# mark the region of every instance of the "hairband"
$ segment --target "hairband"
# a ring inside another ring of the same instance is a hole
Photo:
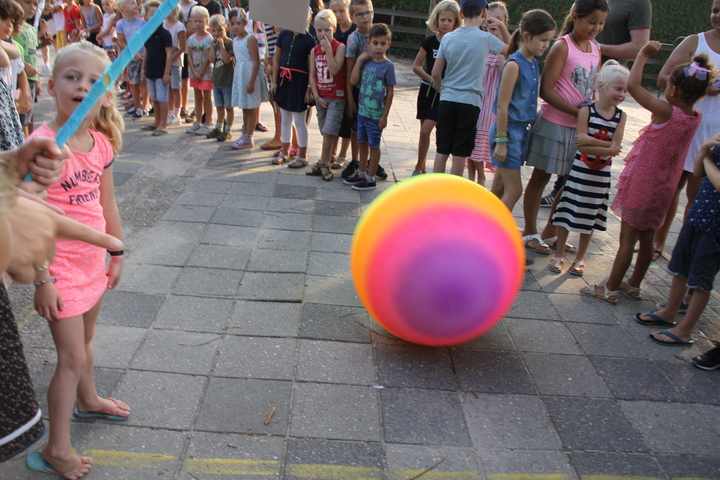
[[[700,66],[695,60],[693,63],[688,66],[684,68],[684,72],[687,77],[694,77],[701,81],[707,80],[707,75],[710,70]]]

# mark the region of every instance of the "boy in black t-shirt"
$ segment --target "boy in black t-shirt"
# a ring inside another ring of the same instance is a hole
[[[168,97],[170,78],[170,69],[172,62],[172,37],[169,31],[161,23],[145,44],[146,54],[143,58],[142,70],[146,78],[150,97],[153,103],[155,119],[154,124],[143,126],[142,130],[152,131],[152,136],[161,136],[167,134],[166,126],[168,111]],[[155,0],[150,0],[145,5],[145,14],[146,22],[156,12],[161,4]]]

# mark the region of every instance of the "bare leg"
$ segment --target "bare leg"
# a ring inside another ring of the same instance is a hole
[[[639,232],[639,248],[633,272],[627,283],[631,286],[639,288],[647,272],[652,261],[653,251],[653,239],[656,232],[652,230]]]
[[[500,197],[502,202],[511,212],[522,194],[522,186],[520,170],[513,170],[499,167],[496,172],[495,179],[492,186],[492,193]]]
[[[225,118],[225,108],[222,106],[218,106],[220,107],[216,107],[217,120],[217,124],[220,125],[224,124]]]
[[[188,104],[189,100],[189,78],[184,78],[181,82],[181,86],[180,93],[181,91],[180,100],[180,107],[187,109]]]
[[[592,233],[588,234],[582,233],[580,235],[580,239],[577,253],[574,260],[578,263],[584,260],[592,238]],[[558,236],[558,250],[561,244]],[[562,244],[564,250],[564,241]]]
[[[465,167],[466,157],[461,157],[453,155],[452,158],[451,174],[462,177],[465,171]]]
[[[56,369],[48,389],[48,411],[50,427],[48,444],[43,448],[42,455],[59,472],[69,472],[79,468],[81,469],[77,478],[89,472],[91,468],[92,459],[88,457],[79,457],[73,453],[71,442],[70,429],[72,414],[74,408],[76,392],[81,378],[86,370],[87,358],[83,317],[79,315],[48,323],[57,351],[58,360]]]
[[[684,214],[684,221],[686,220],[690,209],[699,191],[701,185],[704,179],[702,178],[698,178],[693,175],[689,175],[688,178],[686,193],[687,197],[687,203]]]
[[[195,114],[196,123],[201,123],[202,119],[204,104],[203,100],[204,100],[203,92],[195,87],[194,90],[195,110]]]
[[[485,187],[487,182],[484,169],[485,164],[481,161],[477,162],[471,160],[467,162],[470,169],[470,165],[474,165],[474,167],[477,173],[477,183],[484,187]]]
[[[349,138],[342,138],[341,140],[341,144],[340,151],[338,156],[341,158],[347,158],[347,153],[349,148],[351,144],[351,139]]]
[[[667,329],[667,331],[676,335],[684,341],[689,341],[692,337],[692,330],[702,314],[710,298],[710,293],[702,290],[696,289],[690,300],[687,312],[682,320],[677,326]],[[686,279],[679,276],[674,276],[670,294],[668,298],[666,307],[662,310],[654,313],[669,323],[673,322],[676,315],[686,288]],[[673,339],[656,331],[652,334],[656,339],[668,342],[673,342]]]
[[[204,90],[203,93],[204,108],[203,109],[206,116],[205,123],[208,127],[213,127],[212,116],[212,90]],[[197,118],[201,118],[201,116]]]
[[[368,173],[371,176],[375,176],[379,163],[381,156],[381,151],[380,147],[370,147],[370,163]]]
[[[470,181],[475,182],[475,178],[476,166],[475,162],[468,160],[467,163],[467,167],[468,177],[467,177]]]
[[[634,247],[639,237],[641,232],[632,227],[623,220],[621,226],[620,239],[618,251],[612,267],[611,273],[606,283],[607,289],[613,291],[619,290],[620,285],[632,261]],[[601,293],[601,290],[596,293]]]
[[[654,251],[663,252],[665,248],[665,244],[677,212],[681,193],[687,182],[689,176],[693,176],[688,172],[684,171],[681,176],[670,206],[667,212],[663,225],[656,231],[654,241]],[[653,256],[655,260],[660,254],[654,255]]]
[[[257,113],[258,109],[244,109],[243,112],[245,125],[250,127],[246,129],[246,134],[249,139],[252,139],[257,121]]]
[[[156,129],[161,130],[167,130],[168,102],[153,102],[155,112],[155,121]]]
[[[431,138],[431,134],[436,125],[436,121],[426,119],[421,121],[421,127],[418,144],[418,159],[416,164],[415,171],[422,174],[425,170],[426,160],[430,145]]]
[[[449,154],[444,154],[436,153],[433,169],[433,173],[445,173],[446,164],[449,157]]]
[[[227,108],[229,109],[224,109],[226,114],[225,121],[225,123],[229,129],[231,128],[234,122],[234,108]]]
[[[359,150],[359,172],[367,172],[368,167],[369,149],[369,145],[365,142],[358,142]]]
[[[522,236],[533,235],[537,234],[537,218],[543,190],[552,176],[546,172],[538,168],[534,168],[532,175],[525,189],[524,201],[523,206],[525,224]],[[536,240],[532,240],[528,243],[534,242],[533,248],[550,252],[549,248],[542,248]]]

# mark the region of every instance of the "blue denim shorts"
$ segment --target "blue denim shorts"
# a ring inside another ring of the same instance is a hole
[[[716,275],[720,269],[720,238],[699,229],[686,221],[682,228],[672,253],[672,257],[667,267],[668,271],[672,274],[687,278],[687,287],[708,291],[712,290]]]
[[[371,119],[358,114],[356,117],[357,119],[357,138],[359,143],[367,143],[371,148],[375,148],[379,147],[382,134],[382,130],[378,126],[378,120]]]
[[[168,102],[169,85],[164,85],[162,77],[157,79],[147,79],[147,84],[150,97],[152,101],[157,102],[164,103]]]
[[[528,124],[513,122],[509,122],[507,126],[507,155],[504,163],[499,163],[493,157],[492,166],[513,170],[519,170],[527,157],[529,144],[530,132]],[[491,152],[491,156],[494,155],[496,131],[496,123],[492,124],[489,136]]]
[[[215,107],[223,107],[227,109],[233,109],[232,100],[232,86],[213,86],[213,91],[214,103]]]

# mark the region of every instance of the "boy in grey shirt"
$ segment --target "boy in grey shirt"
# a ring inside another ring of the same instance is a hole
[[[483,90],[482,84],[487,57],[490,52],[497,54],[502,53],[510,41],[510,35],[503,23],[492,17],[486,18],[487,0],[462,0],[460,6],[465,25],[445,35],[442,39],[432,74],[435,85],[440,85],[440,99],[436,138],[436,154],[433,173],[444,173],[448,155],[453,154],[451,173],[462,177],[465,167],[465,158],[472,153]],[[498,26],[505,43],[490,34],[479,29],[484,22],[489,26]],[[446,73],[442,78],[442,73],[444,68]]]

